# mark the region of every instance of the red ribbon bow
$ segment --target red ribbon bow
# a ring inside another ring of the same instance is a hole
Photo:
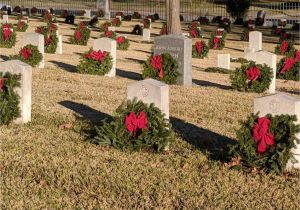
[[[18,29],[20,30],[24,27],[25,23],[26,22],[20,21],[17,26]]]
[[[20,55],[26,60],[27,60],[31,57],[32,53],[32,50],[28,48],[22,48],[20,51]]]
[[[194,28],[191,30],[191,34],[192,38],[197,38],[198,36],[198,30],[197,32],[196,28]]]
[[[199,55],[202,53],[203,47],[203,43],[201,42],[196,42],[195,44],[197,52]]]
[[[251,81],[253,81],[257,80],[260,75],[260,70],[255,66],[252,67],[246,70],[246,74],[247,78]]]
[[[285,54],[287,52],[288,48],[288,42],[287,41],[283,41],[281,44],[281,54]]]
[[[290,57],[288,58],[286,58],[285,61],[284,65],[280,72],[280,74],[281,74],[291,69],[296,62],[297,61],[296,58]]]
[[[4,78],[0,78],[0,93],[3,89],[4,83]]]
[[[51,44],[51,40],[52,41],[50,36],[48,36],[45,40],[45,45],[48,46]]]
[[[81,39],[81,32],[79,31],[75,31],[74,35],[76,40],[77,40],[77,41]]]
[[[106,37],[110,38],[112,36],[113,32],[111,31],[106,31],[105,34]]]
[[[93,51],[90,53],[86,55],[85,56],[85,57],[93,59],[93,60],[103,62],[103,61],[107,55],[107,53],[108,52],[104,51],[98,50],[100,51]]]
[[[118,44],[122,44],[124,42],[125,38],[122,36],[121,36],[116,39],[116,40]]]
[[[162,79],[163,77],[163,69],[162,62],[163,60],[161,55],[155,55],[157,56],[153,56],[151,60],[151,66],[155,69],[159,71],[159,78]]]
[[[258,153],[261,154],[265,153],[267,148],[267,145],[272,146],[276,143],[275,142],[274,135],[273,134],[269,132],[270,121],[269,119],[265,117],[262,117],[258,119],[258,121],[253,128],[253,137],[255,142],[258,146]]]
[[[6,41],[10,38],[11,32],[10,28],[4,27],[6,28],[3,27],[3,28],[4,41]]]
[[[216,37],[213,39],[214,46],[212,47],[215,49],[217,49],[219,44],[220,38]]]
[[[297,50],[295,53],[295,58],[296,62],[300,61],[300,50]]]
[[[126,117],[125,122],[127,129],[130,133],[134,133],[135,134],[138,129],[140,129],[142,130],[147,128],[147,124],[148,122],[147,118],[146,113],[142,111],[142,113],[141,111],[137,117],[134,112],[130,112],[130,114]]]

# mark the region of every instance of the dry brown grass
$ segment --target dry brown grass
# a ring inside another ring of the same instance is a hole
[[[118,51],[117,67],[119,76],[112,78],[79,74],[72,72],[79,61],[79,54],[88,50],[92,45],[92,38],[87,47],[76,46],[64,43],[64,55],[54,55],[46,54],[46,69],[33,69],[33,118],[31,123],[22,126],[12,125],[0,127],[1,159],[0,165],[1,179],[1,209],[166,209],[296,209],[299,205],[299,173],[295,172],[291,177],[248,174],[238,171],[230,170],[223,166],[223,159],[228,153],[224,144],[233,142],[235,138],[235,131],[239,126],[238,121],[245,119],[253,110],[253,99],[259,94],[238,92],[230,89],[229,75],[201,72],[201,70],[207,67],[215,66],[217,53],[231,53],[233,57],[243,57],[242,49],[248,43],[237,41],[238,34],[229,35],[226,47],[221,52],[212,50],[208,58],[203,60],[193,59],[193,77],[198,86],[190,87],[170,86],[170,110],[171,122],[178,132],[176,140],[171,146],[171,154],[128,153],[109,148],[104,148],[88,143],[80,131],[89,125],[82,118],[98,124],[106,115],[112,115],[117,106],[126,98],[126,86],[140,78],[141,68],[139,62],[145,60],[151,50],[152,45],[141,43],[141,37],[129,35],[131,42],[130,50],[126,52]],[[277,90],[284,90],[292,92],[299,91],[299,82],[283,81],[277,80]],[[62,24],[61,29],[65,43],[72,31],[70,26]],[[16,54],[20,46],[19,42],[14,49],[1,49],[1,56]],[[135,23],[126,23],[119,31],[130,31]],[[58,129],[63,123],[72,123],[73,129]],[[275,45],[270,43],[264,43],[262,48],[273,51]],[[215,26],[203,26],[207,38],[209,31],[214,30]],[[31,21],[30,31],[42,23],[35,21]],[[161,23],[154,23],[154,33],[158,34]],[[275,37],[265,37],[266,41],[277,41]],[[93,32],[92,37],[99,37],[99,32]],[[241,28],[234,28],[234,32],[241,32]],[[23,33],[18,33],[18,40],[22,38]]]

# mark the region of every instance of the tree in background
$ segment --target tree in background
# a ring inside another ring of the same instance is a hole
[[[235,24],[243,24],[243,16],[246,14],[250,7],[251,0],[227,0],[226,5],[226,9],[228,13],[229,13],[231,17],[236,18]]]
[[[180,0],[166,0],[166,6],[167,22],[167,26],[168,34],[182,35],[181,29],[180,16]]]

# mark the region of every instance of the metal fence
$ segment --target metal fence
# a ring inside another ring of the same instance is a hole
[[[181,10],[180,12],[186,21],[190,21],[196,19],[200,16],[215,16],[230,17],[226,11],[225,0],[181,0]],[[42,9],[54,8],[60,10],[69,10],[71,11],[89,9],[96,11],[97,0],[0,0],[0,3],[12,5],[12,7],[17,6],[22,6],[26,8],[36,7]],[[110,6],[112,14],[120,11],[126,14],[131,14],[136,11],[141,13],[143,17],[154,13],[158,13],[161,19],[165,19],[165,0],[110,0]],[[288,2],[253,3],[252,2],[248,15],[249,18],[255,18],[258,11],[261,10],[265,10],[269,19],[278,19],[283,18],[296,20],[300,20],[300,2],[296,0],[295,2],[288,1]]]

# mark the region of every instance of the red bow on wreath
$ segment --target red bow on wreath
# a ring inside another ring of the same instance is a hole
[[[105,34],[105,36],[109,38],[110,37],[111,37],[113,32],[111,31],[106,31]]]
[[[27,60],[31,57],[32,53],[32,50],[28,48],[22,48],[20,52],[20,54],[23,59]]]
[[[74,33],[75,38],[77,41],[81,39],[81,32],[79,31],[75,31],[75,35]]]
[[[162,62],[163,60],[161,55],[156,55],[158,56],[153,56],[151,60],[151,66],[155,69],[159,71],[159,78],[162,79],[163,77],[163,66]]]
[[[288,42],[287,41],[283,41],[281,44],[281,54],[285,54],[287,52],[288,48]]]
[[[10,38],[11,32],[10,28],[5,28],[3,27],[3,28],[4,41],[6,41]]]
[[[93,60],[103,62],[103,61],[107,55],[107,52],[105,51],[102,52],[101,50],[97,51],[93,51],[89,54],[85,55],[86,58],[92,58]]]
[[[125,37],[121,36],[116,39],[116,40],[118,44],[122,44],[124,42],[124,38]]]
[[[295,53],[295,59],[297,62],[300,61],[300,50],[297,50]]]
[[[24,27],[25,23],[26,22],[20,21],[17,26],[18,29],[20,30]]]
[[[142,130],[147,128],[147,124],[148,122],[147,118],[146,113],[142,111],[142,113],[141,111],[137,117],[134,112],[130,112],[130,114],[126,117],[125,122],[127,129],[130,133],[136,133],[137,129],[142,129]]]
[[[252,67],[246,70],[246,74],[247,78],[251,81],[253,81],[257,80],[260,75],[260,70],[255,66]]]
[[[0,93],[3,89],[4,83],[4,78],[0,78]]]
[[[196,28],[194,28],[191,30],[191,34],[192,38],[197,38],[198,36],[198,30],[197,32]]]
[[[269,119],[265,117],[262,117],[258,119],[258,121],[253,128],[253,137],[256,144],[258,144],[258,153],[261,154],[265,153],[267,148],[267,145],[272,146],[275,144],[274,134],[270,133],[269,131],[270,121]]]
[[[296,62],[297,61],[296,58],[290,57],[291,58],[286,58],[284,65],[280,72],[280,74],[281,74],[291,69]]]
[[[195,44],[197,52],[199,55],[201,54],[203,49],[203,45],[202,42],[196,42]]]
[[[212,47],[215,49],[217,49],[219,44],[220,38],[216,37],[213,39],[214,46]]]

